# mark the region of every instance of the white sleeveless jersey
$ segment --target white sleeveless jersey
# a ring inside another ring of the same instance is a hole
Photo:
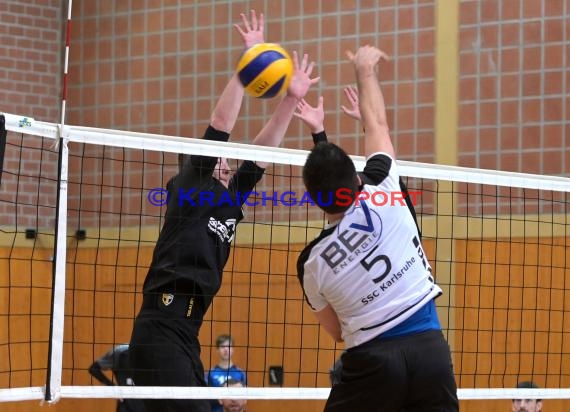
[[[378,153],[368,159],[364,173],[368,179],[380,183],[376,185],[365,184],[361,190],[368,193],[368,199],[356,201],[339,222],[325,228],[316,240],[310,243],[300,255],[298,263],[298,275],[304,290],[306,300],[314,311],[320,311],[330,304],[338,315],[346,348],[359,345],[400,324],[431,300],[443,292],[434,282],[430,267],[421,245],[416,225],[400,191],[399,176],[396,164],[388,154]]]

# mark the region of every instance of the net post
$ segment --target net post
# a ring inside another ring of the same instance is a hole
[[[64,328],[65,279],[67,234],[67,212],[68,158],[69,154],[67,142],[64,138],[67,91],[68,68],[71,32],[72,0],[68,0],[66,22],[64,57],[62,79],[62,95],[59,132],[55,142],[59,152],[58,161],[58,189],[56,207],[56,215],[54,245],[54,255],[52,265],[52,299],[51,306],[50,337],[48,349],[45,400],[51,403],[57,402],[61,395],[62,360]]]
[[[45,400],[51,403],[57,402],[61,396],[62,369],[65,310],[65,287],[67,240],[68,162],[69,157],[68,142],[65,138],[60,140],[58,163],[58,188],[56,208],[55,236],[54,241],[54,255],[52,265],[52,293],[47,372],[46,381]]]

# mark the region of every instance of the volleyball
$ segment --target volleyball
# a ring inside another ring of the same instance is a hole
[[[240,81],[244,87],[245,91],[250,95],[257,98],[271,98],[280,94],[287,90],[290,81],[293,75],[294,69],[292,59],[284,48],[277,44],[273,43],[261,43],[248,48],[242,55],[239,60],[236,70]]]

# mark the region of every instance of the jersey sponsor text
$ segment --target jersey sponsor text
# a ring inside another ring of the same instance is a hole
[[[379,283],[379,286],[366,296],[362,297],[361,300],[362,304],[366,305],[374,300],[375,298],[380,297],[383,292],[385,292],[393,285],[405,275],[405,274],[416,262],[415,258],[411,257],[410,259],[406,260],[406,264],[398,271],[392,274],[390,278]]]

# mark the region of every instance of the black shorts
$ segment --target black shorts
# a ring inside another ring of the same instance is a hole
[[[417,334],[383,340],[375,339],[348,350],[342,356],[343,365],[339,383],[333,386],[325,408],[325,412],[353,412],[358,411],[377,412],[455,412],[459,410],[456,386],[449,347],[440,330],[431,330]]]
[[[200,347],[198,339],[199,325],[203,314],[199,314],[200,322],[185,316],[188,311],[186,301],[187,297],[182,295],[174,297],[174,303],[161,307],[160,302],[161,296],[145,296],[142,309],[135,321],[129,349],[129,361],[135,386],[206,386],[204,375],[204,370],[200,357]],[[182,399],[144,399],[146,412],[185,411],[210,412],[211,408],[208,400]],[[186,302],[178,305],[180,300]]]

